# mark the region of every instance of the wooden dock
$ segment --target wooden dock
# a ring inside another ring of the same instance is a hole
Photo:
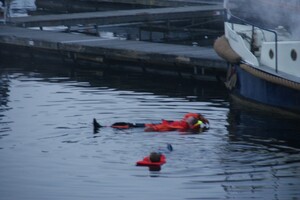
[[[109,10],[118,10],[131,9],[146,8],[169,7],[197,6],[202,5],[213,5],[222,4],[222,0],[209,1],[209,0],[203,1],[205,0],[145,0],[90,0],[86,1],[78,0],[36,0],[37,9],[56,13],[59,12],[69,12],[67,13],[76,12],[80,12],[84,11],[89,12]]]
[[[145,9],[125,10],[113,11],[99,12],[77,13],[69,14],[49,15],[37,16],[21,17],[11,18],[9,23],[16,26],[25,27],[33,27],[56,26],[61,26],[59,25],[70,26],[91,24],[100,25],[106,25],[127,23],[140,22],[148,22],[168,20],[198,19],[202,17],[213,16],[220,13],[224,8],[220,5],[207,5],[203,6],[193,6],[165,8]]]
[[[133,70],[145,73],[152,73],[173,75],[195,79],[208,80],[216,80],[215,77],[221,73],[225,76],[226,66],[225,61],[218,57],[213,48],[187,46],[183,45],[177,45],[136,41],[109,39],[104,39],[97,37],[74,34],[62,33],[48,31],[44,31],[5,26],[0,26],[0,54],[4,55],[16,53],[5,49],[22,49],[23,53],[38,52],[45,52],[46,56],[48,52],[54,52],[63,60],[70,60],[75,63],[79,63],[82,61],[96,63],[100,68],[104,66],[106,67],[111,66],[110,63],[118,62],[119,63],[131,63],[130,67],[123,66],[122,70]],[[32,57],[36,56],[33,53]]]
[[[131,4],[136,5],[136,4],[148,6],[171,7],[175,7],[190,6],[209,5],[218,4],[222,3],[221,1],[201,0],[158,0],[115,0],[93,0],[91,1],[98,2],[105,2],[114,3]]]

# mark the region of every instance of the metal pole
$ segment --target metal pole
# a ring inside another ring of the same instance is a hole
[[[275,32],[274,31],[275,35],[275,60],[276,74],[278,71],[278,46],[277,41],[278,37],[277,39],[277,33]]]

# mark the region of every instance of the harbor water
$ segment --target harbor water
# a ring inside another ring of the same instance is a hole
[[[10,59],[0,61],[0,200],[13,200],[18,199],[27,200],[54,199],[69,200],[119,199],[142,200],[159,199],[164,200],[205,199],[300,199],[300,120],[293,116],[270,112],[263,109],[242,104],[232,99],[221,82],[197,82],[170,79],[163,77],[143,76],[139,74],[120,74],[83,70],[48,64],[29,62],[25,63]],[[210,127],[207,131],[196,134],[189,134],[178,132],[144,132],[143,128],[120,130],[107,127],[101,128],[98,132],[94,132],[92,122],[94,117],[103,125],[109,125],[116,122],[153,123],[159,122],[163,119],[178,120],[188,112],[202,113],[210,122]],[[161,152],[166,156],[166,164],[158,171],[149,171],[147,167],[137,167],[135,163],[154,151]],[[34,9],[34,1],[14,0],[11,6],[13,15],[22,15],[28,10]],[[167,148],[171,145],[174,149]]]
[[[43,69],[38,66],[24,68],[24,64],[1,64],[0,69],[0,200],[21,199],[35,200],[43,199],[152,199],[156,196],[162,199],[300,199],[299,185],[300,181],[300,163],[299,120],[292,118],[272,115],[262,111],[255,111],[241,107],[230,99],[220,83],[191,83],[130,75],[125,76],[84,71]],[[121,121],[142,123],[158,122],[162,119],[180,119],[186,112],[196,112],[201,113],[210,120],[210,129],[200,134],[185,134],[178,132],[144,132],[142,128],[118,130],[107,127],[101,128],[97,134],[93,132],[92,119],[96,118],[101,124],[106,125]],[[148,171],[147,167],[138,167],[134,164],[154,150],[166,154],[167,162],[159,172]],[[168,143],[172,145],[173,152],[167,148]]]

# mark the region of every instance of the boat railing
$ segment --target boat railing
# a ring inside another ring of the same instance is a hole
[[[262,26],[255,24],[245,20],[233,15],[230,12],[230,21],[227,17],[227,13],[225,10],[225,21],[231,23],[232,28],[234,31],[234,23],[238,23],[240,24],[253,26],[252,27],[251,41],[254,41],[254,34],[255,28],[257,28],[274,34],[275,38],[275,68],[276,74],[278,71],[278,35],[276,31],[262,27]]]

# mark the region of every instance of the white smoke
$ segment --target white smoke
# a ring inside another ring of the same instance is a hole
[[[226,2],[226,4],[233,9],[237,7],[235,12],[247,18],[251,18],[253,20],[260,21],[264,25],[274,28],[278,26],[281,26],[287,29],[290,33],[293,39],[300,40],[300,0],[224,0],[224,6]]]

